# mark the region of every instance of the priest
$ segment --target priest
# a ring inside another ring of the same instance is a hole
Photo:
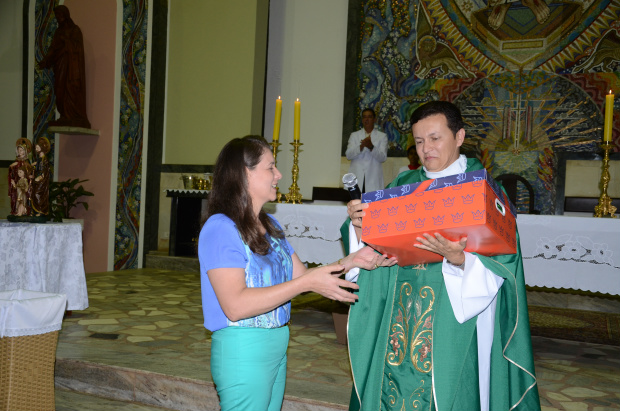
[[[412,246],[439,254],[444,258],[442,262],[403,267],[398,265],[372,270],[351,270],[346,278],[359,284],[359,300],[351,307],[348,328],[349,349],[354,383],[349,410],[426,410],[449,411],[491,410],[538,411],[540,406],[532,352],[522,260],[517,232],[517,254],[490,257],[466,251],[467,237],[452,242],[439,234],[422,234]],[[420,106],[411,116],[412,130],[417,152],[423,167],[400,174],[388,187],[393,187],[483,169],[481,162],[459,154],[466,134],[460,110],[450,102],[434,101]],[[353,199],[348,205],[349,218],[341,229],[347,252],[353,252],[361,246],[361,220],[368,205]]]

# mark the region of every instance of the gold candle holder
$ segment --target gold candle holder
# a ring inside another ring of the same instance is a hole
[[[611,218],[615,218],[616,207],[612,205],[612,201],[607,192],[610,180],[609,163],[609,156],[612,149],[612,142],[606,141],[600,145],[604,151],[603,164],[600,185],[601,183],[602,193],[599,199],[599,203],[595,208],[594,217],[603,217],[609,214]]]
[[[298,157],[299,147],[304,144],[297,141],[292,142],[294,143],[290,143],[294,148],[294,162],[292,170],[292,183],[289,189],[289,193],[285,195],[286,199],[286,203],[301,204],[302,197],[299,190],[297,183],[299,172],[298,161]]]
[[[278,147],[282,144],[277,140],[270,143],[269,143],[272,147],[272,152],[274,159],[275,166],[277,167],[277,157]],[[276,201],[281,204],[282,193],[279,192],[279,187],[277,187]]]

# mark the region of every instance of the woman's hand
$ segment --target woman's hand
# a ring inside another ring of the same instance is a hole
[[[344,289],[347,288],[356,290],[360,287],[356,284],[339,278],[342,274],[345,268],[342,264],[332,263],[333,264],[308,269],[304,275],[300,278],[307,282],[307,289],[330,299],[335,300],[352,303],[357,301],[357,295]]]
[[[340,263],[345,266],[345,271],[349,271],[351,269],[356,267],[371,270],[381,267],[388,267],[397,263],[396,257],[389,258],[386,254],[377,253],[373,248],[366,246],[357,251],[340,260]]]
[[[369,207],[369,204],[363,203],[358,199],[352,200],[347,204],[347,212],[351,220],[353,226],[361,230],[362,224],[362,217],[365,216],[365,212],[363,210]]]
[[[454,265],[459,266],[465,262],[465,256],[464,251],[467,241],[467,237],[462,238],[458,241],[450,241],[438,233],[433,236],[424,232],[423,237],[416,237],[420,244],[414,244],[415,247],[436,253],[444,257],[450,263]]]

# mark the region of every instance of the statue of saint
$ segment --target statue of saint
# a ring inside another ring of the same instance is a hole
[[[21,138],[16,141],[16,161],[9,166],[8,175],[8,186],[11,210],[11,215],[21,216],[30,215],[30,207],[27,192],[30,185],[28,178],[33,174],[33,168],[28,159],[29,155],[32,150],[32,144],[27,138]],[[21,197],[22,194],[26,197]]]
[[[16,185],[17,196],[16,205],[16,216],[25,216],[29,215],[28,202],[28,198],[29,182],[26,176],[25,171],[25,167],[17,168],[18,175],[18,179]]]
[[[34,173],[31,177],[30,205],[34,216],[49,215],[49,194],[51,169],[50,164],[47,158],[47,154],[50,150],[50,141],[45,137],[40,137],[35,146],[35,161],[32,165],[34,166]]]
[[[85,75],[85,66],[83,40],[81,29],[71,20],[69,11],[66,6],[61,5],[54,8],[54,12],[58,25],[53,37],[52,42],[45,56],[38,64],[41,68],[52,68],[54,75],[54,89],[57,109],[60,114],[60,118],[49,122],[48,126],[64,126],[90,128],[90,123],[87,117],[86,110]]]

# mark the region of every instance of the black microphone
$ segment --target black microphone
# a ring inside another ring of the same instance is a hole
[[[360,189],[358,185],[356,176],[352,173],[348,173],[343,176],[342,181],[346,190],[348,190],[351,198],[353,200],[357,199],[361,199],[362,194]]]

